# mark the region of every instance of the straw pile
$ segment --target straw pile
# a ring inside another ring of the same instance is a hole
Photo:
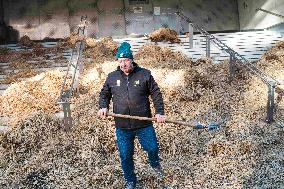
[[[30,53],[22,53],[19,59],[10,61],[10,62],[6,68],[2,70],[4,75],[6,76],[5,79],[1,80],[0,79],[0,83],[4,84],[8,84],[23,80],[34,76],[37,74],[42,72],[43,71],[39,68],[52,68],[55,63],[49,62],[47,62],[43,60],[38,60],[30,62],[27,62],[27,58]],[[64,63],[64,59],[62,62]]]
[[[85,40],[85,37],[81,36],[81,37],[76,33],[71,33],[69,37],[67,37],[60,41],[61,43],[60,42],[58,46],[71,47],[73,47],[74,46],[76,42],[83,40]]]
[[[9,51],[8,52],[4,54],[0,54],[0,62],[6,62],[15,61],[19,60],[19,61],[26,58],[31,57],[32,53],[30,52],[25,52],[21,51],[17,52]]]
[[[154,63],[152,62],[157,62],[162,63],[156,66],[162,67],[162,66],[167,64],[167,65],[173,67],[171,68],[177,67],[178,69],[181,65],[185,64],[188,65],[191,61],[187,56],[180,52],[174,52],[170,49],[166,47],[161,47],[157,45],[153,45],[152,44],[148,45],[144,45],[140,48],[135,56],[135,59],[138,60],[142,60],[144,61],[143,65],[148,64]]]
[[[59,106],[56,106],[57,102],[60,92],[61,86],[63,81],[64,73],[59,71],[52,71],[43,73],[27,80],[12,84],[0,97],[2,100],[0,111],[1,115],[8,116],[12,116],[14,119],[14,123],[22,119],[31,113],[39,111],[43,111],[48,113],[51,112],[53,113],[59,110]]]
[[[112,37],[104,37],[92,44],[89,43],[89,47],[86,50],[86,51],[85,55],[94,59],[94,62],[98,63],[102,63],[105,61],[109,60],[113,60],[115,57],[116,52],[118,47],[118,43],[113,41]]]
[[[19,43],[21,46],[27,47],[38,48],[42,48],[43,46],[39,43],[37,43],[33,41],[26,35],[24,35],[24,36],[20,38]]]
[[[86,42],[87,47],[94,47],[98,41],[99,40],[97,40],[93,38],[88,38],[87,37]]]
[[[23,78],[29,78],[35,76],[37,74],[34,70],[28,69],[15,73],[6,75],[6,78],[4,80],[0,81],[0,83],[5,84],[15,83],[16,82],[22,79]]]
[[[10,50],[8,48],[4,48],[0,47],[0,55],[4,55],[8,53]]]
[[[22,36],[24,37],[21,37],[19,41],[20,45],[28,47],[31,47],[33,45],[33,41],[26,35]]]
[[[265,52],[261,58],[257,63],[257,65],[263,69],[263,70],[274,78],[279,80],[283,82],[284,84],[284,73],[283,75],[284,69],[284,41],[278,41],[275,46],[271,48],[266,52]]]
[[[56,47],[52,48],[42,48],[41,45],[37,45],[35,42],[31,49],[27,51],[20,51],[2,50],[8,53],[0,54],[0,62],[9,63],[6,65],[5,63],[5,70],[0,67],[1,73],[7,76],[4,80],[0,80],[0,83],[4,84],[8,84],[31,77],[42,71],[40,68],[51,68],[57,66],[59,62],[61,63],[67,63],[66,59],[63,58],[61,53],[65,49]],[[52,54],[55,58],[52,60],[45,60],[50,56],[46,54]],[[53,60],[55,59],[58,61]]]
[[[12,50],[5,51],[8,53],[0,54],[0,62],[21,62],[33,59],[41,59],[45,58],[46,54],[52,54],[57,55],[63,52],[64,48],[55,47],[51,48],[43,48],[40,46],[34,46],[28,51],[10,51]]]
[[[151,41],[156,42],[161,42],[168,41],[172,43],[180,43],[181,41],[178,37],[178,35],[176,31],[172,29],[168,28],[161,28],[157,30],[156,30],[149,35],[149,39],[151,39]]]
[[[278,122],[268,125],[263,121],[266,111],[266,93],[261,93],[267,90],[266,86],[261,84],[258,79],[239,67],[236,76],[230,85],[228,81],[229,70],[227,62],[215,65],[208,59],[202,59],[195,62],[188,61],[184,64],[175,67],[163,62],[150,61],[142,59],[149,64],[143,64],[140,58],[141,66],[148,68],[157,75],[156,79],[158,83],[168,83],[161,86],[166,107],[166,113],[171,119],[194,120],[206,123],[214,121],[223,121],[221,130],[210,132],[204,130],[194,131],[188,127],[169,124],[156,125],[156,129],[160,144],[160,153],[163,167],[166,173],[165,184],[170,188],[281,188],[284,183],[283,179],[284,167],[284,144],[283,140],[284,134],[283,125]],[[116,67],[115,62],[108,62],[101,65],[99,74],[98,68],[93,68],[85,73],[91,73],[97,76],[92,77],[89,83],[96,82],[96,87],[84,94],[72,99],[75,107],[72,113],[75,123],[71,131],[66,133],[60,121],[49,114],[47,110],[34,112],[16,124],[10,132],[0,135],[0,188],[123,188],[123,180],[117,148],[115,144],[114,127],[112,119],[100,119],[96,116],[99,91],[108,72]],[[136,151],[134,157],[139,185],[143,188],[161,188],[163,184],[158,181],[147,163],[147,156],[136,141]],[[277,105],[279,110],[284,107],[284,100],[280,100]],[[192,94],[198,94],[198,98],[192,98]],[[82,78],[90,78],[86,74]],[[171,75],[173,79],[167,79]],[[85,82],[86,87],[89,82]]]
[[[59,46],[65,46],[72,47],[74,46],[76,42],[80,41],[84,41],[86,44],[88,49],[89,48],[96,47],[98,42],[101,41],[105,42],[105,45],[110,47],[110,41],[112,41],[112,38],[110,37],[105,37],[99,40],[95,40],[97,39],[81,36],[81,37],[76,33],[70,33],[72,34],[68,37],[67,37],[60,41]]]

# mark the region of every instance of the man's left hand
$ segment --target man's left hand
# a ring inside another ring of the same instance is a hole
[[[156,114],[156,116],[155,116],[157,120],[158,123],[164,123],[166,119],[166,116],[164,115]]]

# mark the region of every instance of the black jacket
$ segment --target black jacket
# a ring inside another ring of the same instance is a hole
[[[107,78],[100,93],[100,97],[99,104],[100,108],[109,108],[111,98],[113,102],[113,112],[119,114],[138,116],[148,117],[152,117],[150,106],[149,97],[151,95],[157,115],[158,114],[164,115],[164,107],[162,95],[158,86],[154,79],[149,70],[140,67],[134,62],[134,69],[128,76],[123,73],[118,66],[117,70],[110,73]],[[144,121],[129,119],[119,118],[115,118],[115,125],[120,128],[127,129],[133,129],[142,128],[148,126],[152,121]]]

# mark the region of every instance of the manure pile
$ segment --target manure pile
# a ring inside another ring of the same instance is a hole
[[[169,55],[160,54],[162,48],[157,46],[150,46],[146,51],[144,46],[139,51],[136,57],[136,61],[140,66],[150,69],[160,87],[163,94],[167,116],[172,119],[189,120],[205,123],[222,121],[221,129],[210,132],[203,130],[193,130],[187,127],[171,124],[155,125],[159,140],[161,163],[166,173],[165,182],[168,188],[281,188],[284,184],[283,178],[284,168],[284,133],[283,126],[276,122],[270,125],[264,122],[266,114],[267,87],[256,77],[239,67],[236,76],[230,85],[228,81],[229,71],[228,63],[213,64],[210,59],[200,59],[195,62],[188,59],[180,53],[166,51]],[[16,83],[10,87],[0,99],[1,104],[0,111],[2,115],[18,118],[12,125],[12,131],[0,134],[0,188],[6,189],[15,188],[123,188],[124,183],[120,164],[118,151],[115,142],[114,123],[112,118],[100,119],[95,115],[98,110],[98,95],[107,74],[116,68],[117,62],[105,61],[86,67],[83,73],[80,83],[80,95],[72,98],[74,106],[72,113],[75,124],[70,132],[65,132],[61,121],[53,115],[60,109],[55,105],[59,92],[63,73],[55,72],[48,72],[32,78],[28,81]],[[136,141],[135,159],[136,171],[140,188],[161,188],[161,184],[157,180],[147,162],[147,156]],[[283,117],[284,100],[277,94],[277,113],[276,118]],[[264,67],[270,68],[274,62],[268,62]],[[113,58],[110,53],[107,58]],[[284,69],[283,63],[279,68]]]
[[[149,39],[154,42],[163,42],[168,41],[172,43],[180,43],[181,41],[178,37],[178,35],[176,31],[172,29],[168,28],[158,28],[160,29],[156,30],[149,35]]]

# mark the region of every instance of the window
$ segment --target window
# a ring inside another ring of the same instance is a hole
[[[133,5],[142,4],[149,4],[149,0],[129,0],[129,5]]]

